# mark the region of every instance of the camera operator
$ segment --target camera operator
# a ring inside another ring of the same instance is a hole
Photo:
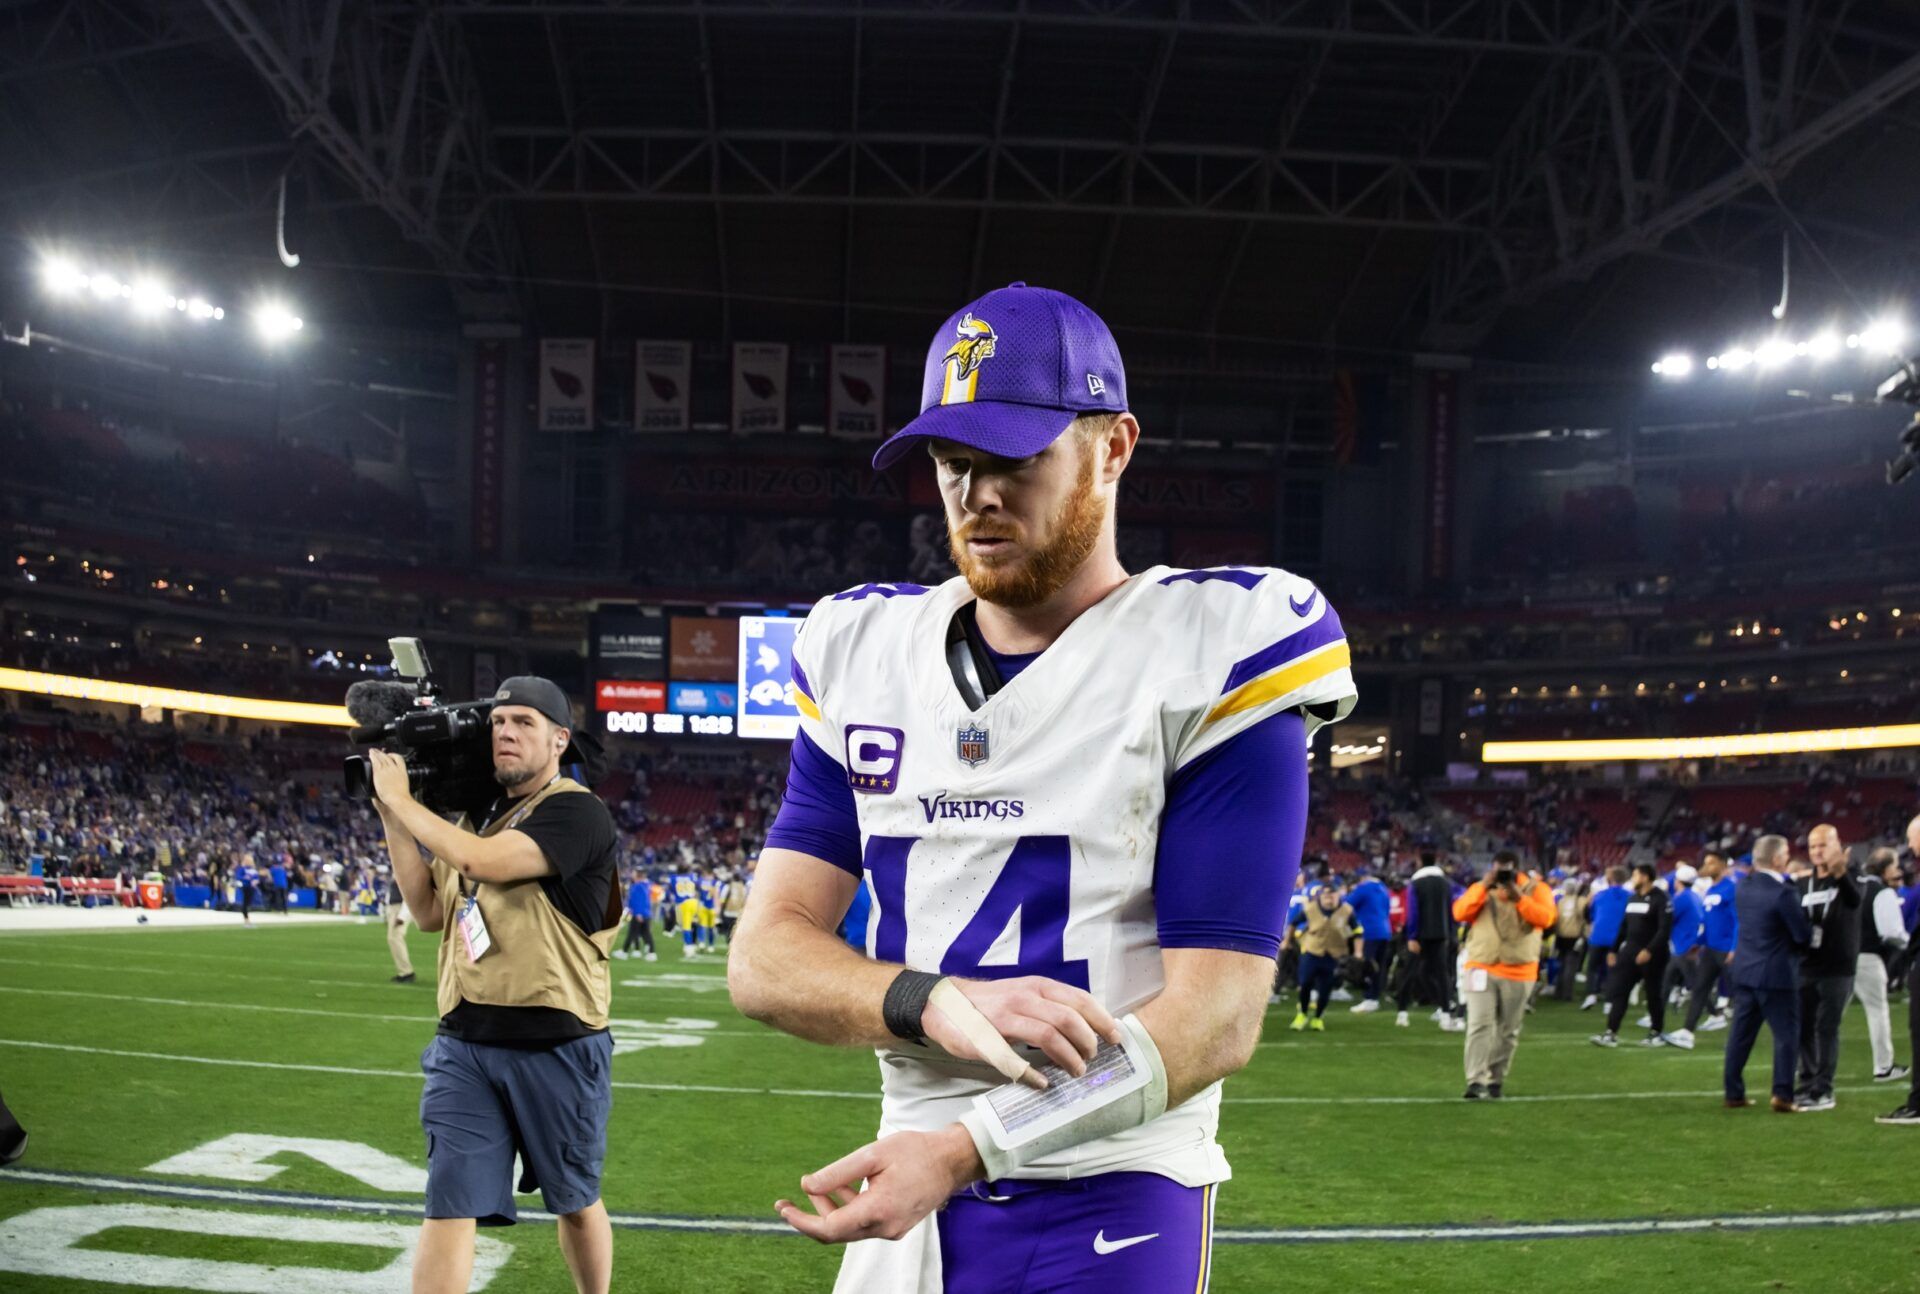
[[[1487,876],[1471,886],[1452,905],[1453,919],[1470,927],[1465,941],[1466,977],[1463,994],[1467,1019],[1464,1057],[1467,1082],[1465,1100],[1499,1099],[1521,1034],[1525,1012],[1538,976],[1543,933],[1558,917],[1554,892],[1534,873],[1521,874],[1516,853],[1505,850],[1496,853]]]
[[[420,1107],[430,1158],[425,1215],[414,1271],[415,1294],[468,1289],[476,1225],[511,1225],[516,1219],[512,1173],[516,1150],[524,1167],[520,1191],[540,1190],[546,1209],[559,1216],[559,1244],[578,1291],[606,1291],[610,1285],[612,1235],[599,1188],[610,1102],[609,953],[619,914],[612,817],[599,799],[558,771],[571,745],[571,707],[561,688],[546,679],[522,676],[505,680],[490,716],[494,777],[504,790],[474,831],[450,824],[413,799],[404,760],[384,750],[370,752],[373,785],[399,887],[422,930],[439,931],[439,1031],[421,1059],[426,1081]]]
[[[1852,994],[1860,947],[1862,888],[1851,875],[1847,851],[1832,824],[1820,824],[1810,831],[1807,844],[1812,867],[1801,871],[1796,880],[1804,910],[1812,927],[1812,940],[1802,957],[1799,1061],[1796,1088],[1796,1107],[1803,1111],[1823,1111],[1835,1107],[1834,1085],[1842,1018]]]

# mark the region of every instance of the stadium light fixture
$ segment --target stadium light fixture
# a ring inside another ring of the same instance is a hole
[[[143,279],[132,286],[130,301],[135,312],[144,317],[156,317],[163,311],[174,310],[177,299],[158,283],[150,279]]]
[[[255,326],[264,341],[275,344],[286,341],[304,328],[304,321],[280,302],[267,302],[254,311]]]
[[[42,279],[48,290],[58,295],[71,295],[86,289],[89,285],[89,277],[67,260],[56,258],[44,261],[42,268]]]
[[[1837,355],[1842,347],[1838,334],[1830,330],[1819,332],[1805,343],[1807,355],[1817,362],[1830,359]]]
[[[1783,337],[1776,336],[1760,344],[1754,351],[1754,361],[1761,369],[1770,369],[1782,366],[1795,357],[1795,346]]]
[[[1664,356],[1652,366],[1652,372],[1671,379],[1686,378],[1693,370],[1695,364],[1690,354],[1675,352]]]
[[[1862,348],[1879,355],[1888,356],[1896,355],[1906,342],[1906,330],[1903,321],[1893,316],[1886,316],[1874,321],[1859,334],[1859,343]]]

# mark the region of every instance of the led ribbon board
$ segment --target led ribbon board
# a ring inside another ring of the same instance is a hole
[[[1912,746],[1920,746],[1920,723],[1871,727],[1809,730],[1683,738],[1651,738],[1523,741],[1489,741],[1484,744],[1481,757],[1483,763],[1582,762],[1715,758],[1814,753]]]
[[[355,726],[343,705],[328,705],[196,692],[0,667],[0,690],[215,715],[266,722],[320,725],[346,728]]]

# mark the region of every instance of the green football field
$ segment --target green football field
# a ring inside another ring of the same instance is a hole
[[[1326,1035],[1288,1033],[1289,1009],[1275,1009],[1255,1063],[1227,1084],[1221,1136],[1236,1174],[1220,1195],[1214,1290],[1524,1289],[1635,1291],[1920,1290],[1920,1132],[1872,1123],[1901,1094],[1871,1082],[1864,1019],[1856,1006],[1846,1022],[1838,1111],[1790,1118],[1720,1108],[1718,1034],[1693,1052],[1588,1046],[1597,1019],[1550,1002],[1532,1018],[1503,1104],[1462,1103],[1459,1037],[1334,1008]],[[354,1292],[402,1288],[424,1158],[417,1061],[433,1030],[432,940],[413,936],[422,983],[394,986],[379,923],[0,936],[0,1091],[32,1134],[28,1156],[0,1174],[0,1290],[73,1292],[140,1288]],[[771,1032],[731,1010],[719,957],[688,962],[663,938],[659,963],[617,962],[615,1096],[604,1190],[616,1223],[616,1290],[770,1292],[829,1289],[838,1254],[786,1233],[770,1207],[802,1174],[869,1140],[878,1116],[876,1065],[870,1053],[830,1051]],[[483,1233],[495,1291],[570,1289],[548,1222]],[[1753,1091],[1766,1095],[1765,1052],[1748,1071]]]

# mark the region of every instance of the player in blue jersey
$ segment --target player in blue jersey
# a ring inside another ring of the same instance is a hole
[[[250,926],[250,910],[257,901],[260,875],[252,854],[243,854],[232,873],[231,879],[235,892],[235,899],[239,906],[244,925]]]
[[[880,448],[877,468],[912,452],[940,491],[959,576],[938,587],[872,583],[823,600],[804,621],[793,648],[792,699],[802,717],[783,805],[767,841],[727,968],[735,1002],[748,1015],[815,1042],[877,1049],[884,1087],[878,1140],[799,1180],[812,1211],[782,1199],[779,1214],[803,1235],[848,1246],[836,1290],[869,1292],[1205,1290],[1215,1197],[1231,1171],[1216,1138],[1222,1081],[1254,1055],[1305,829],[1308,737],[1354,703],[1348,649],[1338,617],[1312,582],[1270,567],[1125,571],[1115,542],[1120,480],[1139,440],[1117,347],[1098,316],[1064,294],[1014,284],[975,301],[945,323],[927,357],[921,416]],[[872,900],[863,955],[834,936],[858,888]]]
[[[633,955],[636,949],[644,944],[644,960],[657,961],[657,955],[651,931],[653,904],[650,881],[643,872],[631,872],[625,903],[628,921],[628,928],[621,948],[614,952],[615,957],[625,959]]]

